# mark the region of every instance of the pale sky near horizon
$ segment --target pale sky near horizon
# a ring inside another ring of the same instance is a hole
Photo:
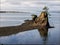
[[[39,11],[40,10],[45,6],[49,7],[51,10],[60,10],[60,0],[0,0],[0,10],[9,10],[22,11]]]

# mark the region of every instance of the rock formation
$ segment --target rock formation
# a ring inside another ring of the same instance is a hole
[[[50,26],[48,20],[48,16],[46,12],[42,12],[40,16],[39,14],[39,17],[37,17],[34,23],[34,26],[39,26],[43,27],[44,26],[49,27]]]
[[[35,21],[31,20],[25,20],[25,23],[22,24],[17,26],[3,27],[0,27],[0,36],[4,36],[8,35],[15,34],[19,32],[26,31],[34,29],[38,29],[47,28],[49,27],[48,16],[46,13],[47,12],[42,12],[40,16],[39,14],[39,17],[36,18]]]

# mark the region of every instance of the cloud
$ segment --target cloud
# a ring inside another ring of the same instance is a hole
[[[11,10],[24,11],[34,11],[41,10],[45,5],[49,7],[49,8],[54,10],[54,8],[55,8],[59,9],[60,7],[60,1],[58,0],[48,0],[50,1],[46,0],[45,1],[43,0],[1,0],[0,4],[1,3],[0,5],[1,9],[0,10]]]

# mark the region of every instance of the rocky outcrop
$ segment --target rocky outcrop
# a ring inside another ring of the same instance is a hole
[[[49,27],[50,26],[48,20],[48,14],[47,16],[46,12],[42,12],[39,16],[40,17],[37,17],[33,25],[35,26],[39,26],[43,27],[44,26]]]
[[[31,20],[25,20],[25,23],[22,24],[18,26],[5,27],[0,27],[0,36],[4,36],[8,35],[15,34],[19,32],[26,31],[34,29],[39,29],[48,28],[49,26],[48,17],[46,13],[47,12],[42,12],[40,16],[35,19],[35,21]]]

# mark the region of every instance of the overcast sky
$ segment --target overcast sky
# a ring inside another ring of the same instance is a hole
[[[37,11],[41,10],[44,6],[48,6],[50,10],[60,10],[60,0],[32,0],[34,1],[30,0],[0,0],[0,10],[9,10],[22,11]]]

